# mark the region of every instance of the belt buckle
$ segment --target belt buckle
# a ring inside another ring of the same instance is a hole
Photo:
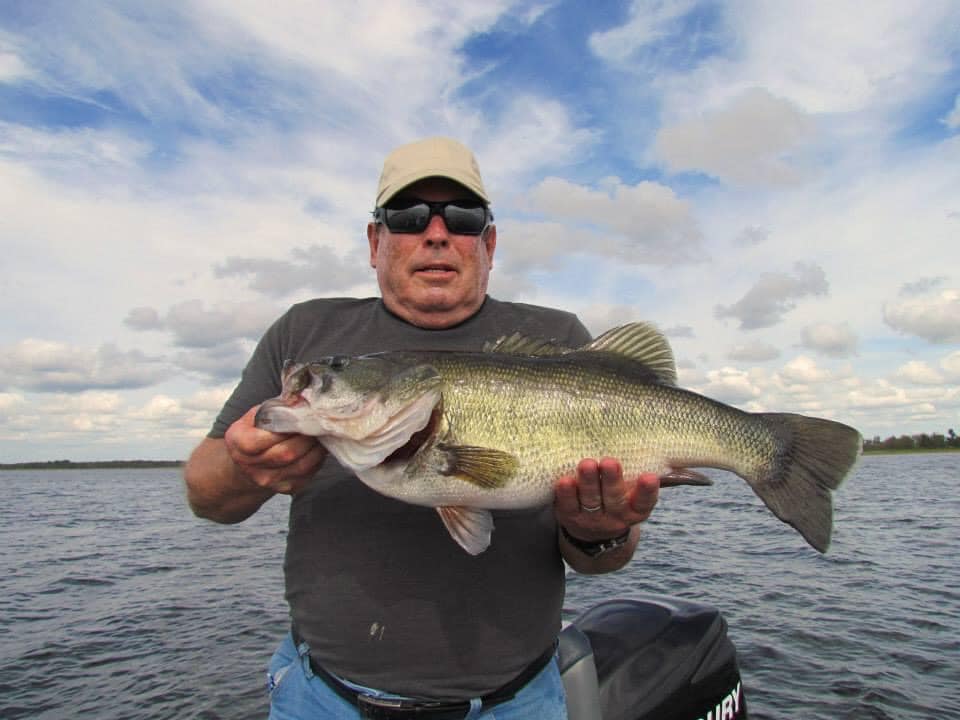
[[[388,698],[362,693],[357,695],[357,705],[362,716],[371,720],[389,720],[396,718],[411,717],[413,708],[409,707],[402,698]]]

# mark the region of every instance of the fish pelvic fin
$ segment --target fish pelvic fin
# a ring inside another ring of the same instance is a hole
[[[516,456],[496,449],[473,446],[451,445],[441,444],[437,448],[446,455],[446,466],[442,472],[445,475],[452,475],[479,487],[492,490],[504,487],[515,474],[519,466],[519,462]]]
[[[677,379],[675,360],[668,339],[653,325],[646,322],[634,322],[617,327],[607,331],[583,347],[577,352],[602,352],[634,361],[642,365],[653,374],[655,380],[664,385],[676,385]]]
[[[442,506],[436,508],[438,513],[451,537],[467,552],[472,555],[477,555],[483,552],[489,547],[494,526],[492,515],[489,511],[482,509],[454,506]]]
[[[777,517],[797,529],[810,545],[822,553],[829,548],[832,532],[832,491],[839,487],[854,465],[862,450],[862,436],[853,428],[835,421],[785,413],[758,413],[758,417],[774,432],[779,441],[780,449],[770,465],[753,477],[745,478],[757,494]]]

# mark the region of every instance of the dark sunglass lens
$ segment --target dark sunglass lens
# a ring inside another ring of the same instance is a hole
[[[481,205],[468,205],[448,204],[444,209],[443,217],[449,231],[458,234],[481,234],[486,224],[486,208]]]
[[[385,222],[391,232],[402,233],[416,233],[421,232],[427,227],[430,216],[430,209],[426,204],[420,203],[401,208],[392,209],[388,207],[385,211]]]

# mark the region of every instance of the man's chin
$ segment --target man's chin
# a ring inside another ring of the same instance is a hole
[[[419,297],[414,302],[407,304],[405,315],[416,325],[432,329],[449,327],[460,323],[476,313],[483,302],[471,303],[461,295],[441,294],[430,293]]]

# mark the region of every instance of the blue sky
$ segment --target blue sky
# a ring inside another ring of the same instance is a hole
[[[954,256],[960,237],[960,5],[954,2],[856,4],[851,2],[447,2],[261,3],[250,0],[143,3],[8,2],[0,12],[0,315],[0,462],[42,459],[183,458],[204,435],[263,329],[290,304],[310,297],[376,294],[363,236],[383,155],[398,144],[431,134],[453,135],[474,149],[493,200],[500,237],[490,291],[498,297],[576,310],[594,333],[631,319],[653,320],[668,333],[677,355],[681,385],[747,409],[803,412],[851,422],[867,436],[960,429],[960,268]]]

